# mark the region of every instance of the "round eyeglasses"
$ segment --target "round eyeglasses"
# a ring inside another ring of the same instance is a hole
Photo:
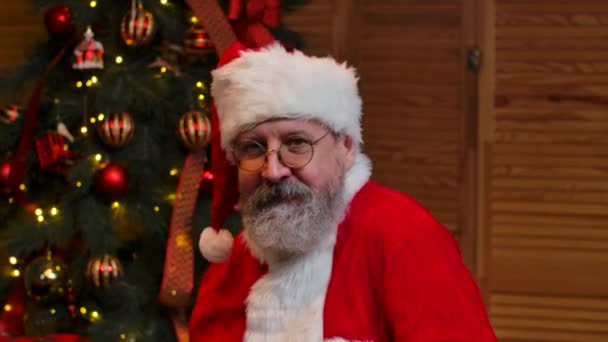
[[[313,141],[307,139],[300,136],[291,136],[281,143],[278,149],[268,151],[266,147],[256,140],[250,139],[246,139],[236,142],[233,146],[233,155],[239,168],[244,171],[251,172],[256,172],[262,169],[267,161],[267,155],[276,151],[279,160],[282,164],[290,168],[296,169],[301,168],[309,164],[313,157],[314,153],[314,146],[331,133],[328,131],[321,137]]]

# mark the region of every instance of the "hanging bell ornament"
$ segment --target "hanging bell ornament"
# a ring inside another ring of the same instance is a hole
[[[156,28],[154,17],[151,12],[144,10],[143,6],[140,0],[132,0],[130,12],[123,18],[121,25],[121,36],[126,45],[131,46],[139,46],[148,42],[153,38]]]
[[[27,295],[34,300],[46,303],[56,301],[64,297],[66,293],[66,288],[68,280],[68,271],[66,266],[48,251],[45,256],[41,256],[36,258],[29,263],[25,270],[24,277],[24,282]]]
[[[209,118],[200,112],[198,111],[189,111],[182,115],[178,122],[177,133],[178,138],[185,147],[192,151],[197,151],[206,147],[210,140],[211,134],[211,124]]]
[[[122,267],[119,260],[115,257],[105,253],[104,255],[92,258],[87,265],[86,274],[88,280],[97,288],[108,288],[112,283],[115,280],[122,274]]]
[[[107,146],[114,147],[122,147],[132,138],[135,126],[132,118],[130,114],[126,112],[122,112],[118,113],[112,113],[99,123],[98,128],[98,133],[101,139]]]
[[[0,122],[7,124],[10,124],[15,122],[19,117],[20,116],[19,107],[15,105],[9,105],[2,109],[0,113]]]

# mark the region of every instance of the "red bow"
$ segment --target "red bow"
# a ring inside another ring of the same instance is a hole
[[[228,11],[228,18],[231,22],[234,30],[241,43],[250,48],[257,47],[261,47],[274,41],[275,39],[266,27],[276,28],[280,25],[281,5],[281,0],[230,0]]]

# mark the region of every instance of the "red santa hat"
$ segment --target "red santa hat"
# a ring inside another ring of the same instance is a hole
[[[358,79],[355,70],[344,63],[337,63],[333,58],[308,56],[299,51],[288,51],[277,42],[260,49],[251,50],[238,43],[233,43],[222,55],[217,69],[212,72],[211,93],[214,103],[212,114],[212,154],[211,159],[214,177],[212,212],[212,225],[203,231],[199,240],[199,247],[203,256],[212,262],[227,262],[230,256],[233,242],[231,234],[222,227],[238,200],[237,173],[235,166],[229,162],[232,141],[243,131],[265,121],[278,118],[307,119],[319,121],[333,131],[345,133],[351,137],[357,146],[362,145],[361,123],[362,107],[357,85]]]

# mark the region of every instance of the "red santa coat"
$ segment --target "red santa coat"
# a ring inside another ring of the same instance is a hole
[[[462,260],[459,248],[451,233],[437,222],[426,209],[409,197],[372,182],[367,182],[354,196],[344,220],[338,227],[326,289],[322,302],[322,323],[318,324],[320,340],[333,341],[467,341],[497,341],[490,324],[478,288]],[[249,340],[303,341],[312,340],[301,335],[297,327],[277,338],[266,335],[252,334],[254,302],[251,298],[260,287],[260,283],[268,273],[268,268],[256,259],[245,244],[242,237],[238,235],[229,264],[212,264],[203,276],[190,322],[190,340],[194,342],[213,341],[227,342]],[[309,283],[305,280],[295,285],[294,296],[307,286],[314,287],[314,280]],[[275,298],[269,290],[256,305],[275,302]],[[267,315],[266,319],[280,319],[285,313],[273,317]],[[305,320],[298,321],[303,325],[316,325]]]

